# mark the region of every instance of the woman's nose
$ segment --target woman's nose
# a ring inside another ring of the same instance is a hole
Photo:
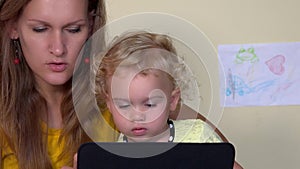
[[[66,44],[64,37],[63,38],[63,33],[61,31],[58,31],[54,32],[51,36],[53,37],[50,37],[51,39],[49,46],[49,49],[50,53],[54,55],[59,57],[64,55],[66,51],[66,46],[65,42]]]

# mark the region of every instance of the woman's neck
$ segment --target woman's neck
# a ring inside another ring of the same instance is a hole
[[[46,107],[43,115],[42,119],[47,122],[48,127],[51,128],[62,128],[62,118],[61,105],[64,93],[64,87],[62,86],[44,85],[40,85],[38,89],[38,90],[40,93],[45,99],[46,103]]]
[[[62,94],[58,94],[54,96],[46,98],[47,114],[48,127],[53,128],[62,128],[62,114],[61,110]]]

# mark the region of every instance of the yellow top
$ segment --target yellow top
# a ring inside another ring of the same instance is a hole
[[[60,129],[54,129],[48,128],[48,154],[52,163],[53,167],[53,169],[61,169],[61,167],[67,165],[67,163],[69,159],[67,158],[71,158],[73,157],[68,157],[61,159],[58,158],[59,156],[62,152],[65,145],[65,141],[59,142],[59,138],[61,134],[62,130]],[[19,169],[18,164],[16,157],[9,147],[4,147],[4,149],[2,149],[2,163],[3,169]],[[113,130],[105,124],[108,124],[114,128],[114,125],[109,111],[104,111],[103,116],[107,123],[102,123],[101,126],[97,126],[101,132],[102,133],[102,137],[106,135],[108,136],[106,137],[111,137],[112,135],[110,132]],[[42,128],[47,131],[47,127],[45,123],[42,123]]]
[[[63,149],[64,145],[64,141],[63,139],[60,145],[59,142],[59,138],[61,134],[62,130],[60,129],[48,129],[48,153],[52,163],[54,169],[59,169],[63,166],[67,164],[68,159],[63,159],[59,160],[58,156],[60,155]],[[18,169],[18,163],[16,157],[9,147],[7,147],[2,150],[2,160],[4,169]],[[44,129],[44,124],[46,128],[46,124],[44,123],[43,122],[43,127]]]

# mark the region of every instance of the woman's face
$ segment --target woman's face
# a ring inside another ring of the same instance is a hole
[[[28,64],[32,70],[38,83],[41,87],[44,85],[51,85],[53,86],[62,85],[71,78],[76,60],[77,57],[83,45],[88,37],[90,24],[89,21],[87,7],[88,9],[88,0],[31,0],[26,7],[14,26],[11,32],[11,38],[14,39],[19,38],[20,40],[24,56]]]

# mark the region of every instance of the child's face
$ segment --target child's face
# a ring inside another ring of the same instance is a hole
[[[175,111],[180,95],[179,89],[173,90],[173,85],[168,77],[163,73],[155,70],[155,74],[152,72],[146,75],[139,74],[135,76],[133,74],[130,79],[127,74],[126,77],[117,76],[108,80],[109,90],[108,94],[107,105],[113,115],[114,120],[119,130],[128,137],[128,141],[164,141],[164,136],[154,137],[163,133],[169,128],[167,121],[170,111]]]

